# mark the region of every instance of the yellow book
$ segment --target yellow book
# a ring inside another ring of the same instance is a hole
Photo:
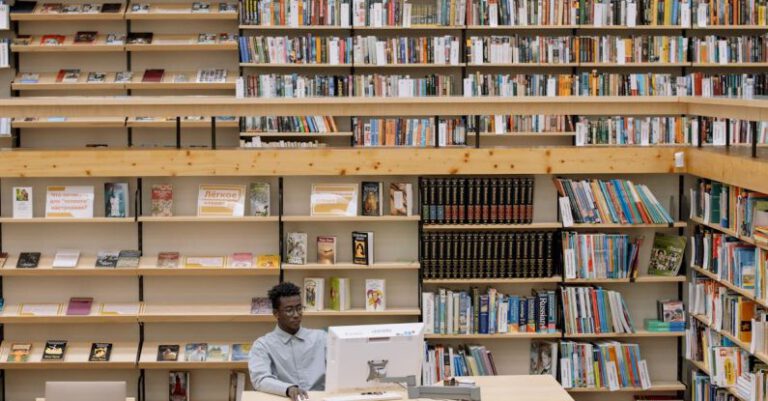
[[[276,269],[280,267],[280,257],[277,255],[259,255],[257,258],[257,262],[256,267],[266,269]]]
[[[651,20],[651,25],[658,25],[658,0],[652,0],[651,9],[651,15],[652,13]]]
[[[673,0],[665,0],[664,5],[664,25],[672,25],[672,4]]]
[[[593,367],[595,383],[596,388],[601,388],[604,386],[603,385],[600,379],[600,366],[598,361],[594,361],[593,363],[594,367]]]

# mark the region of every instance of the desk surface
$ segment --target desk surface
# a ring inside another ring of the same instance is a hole
[[[481,387],[482,401],[573,401],[573,399],[551,375],[518,375],[516,376],[494,376],[472,377],[476,384]],[[283,401],[288,398],[257,392],[248,391],[243,393],[242,401]],[[322,397],[332,395],[325,392],[310,392],[311,401],[322,401]],[[387,388],[386,391],[398,391],[393,388]],[[405,393],[402,400],[407,400]],[[343,392],[342,394],[349,394],[352,392]]]

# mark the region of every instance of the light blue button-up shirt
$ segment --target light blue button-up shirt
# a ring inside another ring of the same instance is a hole
[[[327,334],[324,330],[309,329],[302,327],[294,336],[277,327],[273,331],[261,337],[254,342],[249,355],[249,370],[251,381],[255,390],[285,396],[287,389],[291,386],[296,385],[306,391],[324,391],[325,383],[326,355],[326,342]]]

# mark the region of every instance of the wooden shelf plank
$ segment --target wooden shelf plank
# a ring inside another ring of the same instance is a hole
[[[9,14],[11,21],[48,21],[52,22],[61,21],[117,21],[124,20],[125,6],[123,3],[119,10],[115,12],[83,13],[46,13],[42,12],[43,6],[39,3],[31,13],[20,13],[14,12]]]
[[[665,68],[686,67],[691,66],[691,62],[669,62],[665,63],[661,62],[630,62],[622,64],[616,63],[594,62],[581,62],[577,64],[579,67],[600,68],[650,68],[648,67],[657,68]]]
[[[563,228],[566,229],[606,229],[610,228],[633,229],[663,228],[683,228],[687,227],[687,223],[683,221],[679,221],[671,224],[625,224],[603,223],[594,224],[586,223],[573,224],[572,226]]]
[[[63,360],[55,360],[43,361],[42,357],[45,346],[45,342],[30,341],[32,348],[27,362],[8,362],[8,355],[13,343],[25,343],[25,341],[13,341],[5,340],[0,347],[0,369],[11,370],[51,370],[68,369],[91,370],[113,370],[117,369],[132,370],[136,368],[136,358],[138,350],[138,343],[101,341],[93,342],[112,342],[112,348],[109,361],[97,362],[88,362],[92,342],[68,342],[66,351]]]
[[[101,118],[68,118],[62,121],[56,120],[49,120],[45,119],[32,121],[18,120],[13,120],[11,124],[13,128],[123,128],[126,124],[126,119],[117,117],[103,117]]]
[[[254,216],[232,217],[211,217],[189,216],[138,216],[138,222],[171,223],[252,223],[272,223],[280,221],[278,216]]]
[[[382,311],[367,311],[363,309],[354,309],[342,311],[329,310],[317,311],[304,311],[304,317],[353,317],[376,316],[420,316],[421,312],[419,308],[388,308]]]
[[[362,26],[354,27],[355,31],[365,32],[374,31],[399,31],[422,30],[459,30],[464,29],[463,25],[450,26],[434,25],[412,25],[408,27],[398,26],[386,26],[380,27]]]
[[[132,52],[152,52],[175,51],[194,51],[198,52],[205,51],[238,51],[238,43],[235,41],[208,43],[198,43],[198,39],[197,35],[180,35],[162,34],[160,35],[154,35],[151,43],[147,44],[125,44],[125,50]]]
[[[12,315],[3,313],[0,317],[0,323],[5,324],[119,324],[130,323],[135,324],[138,317],[125,315],[120,316],[110,315],[99,315],[77,316],[60,315],[56,316],[28,316]]]
[[[304,133],[282,132],[241,132],[240,137],[251,137],[284,138],[335,138],[350,137],[354,135],[352,132],[338,132],[318,133],[312,132]]]
[[[476,341],[483,340],[505,340],[528,339],[552,339],[561,338],[562,333],[558,332],[552,333],[538,333],[517,332],[513,333],[485,334],[426,334],[424,339],[431,340],[472,340]]]
[[[217,3],[211,4],[208,12],[192,12],[192,3],[157,3],[155,4],[149,4],[149,10],[145,12],[135,12],[129,8],[125,14],[125,19],[130,20],[148,20],[152,21],[163,20],[197,21],[212,20],[238,20],[238,14],[236,4],[234,12],[219,12]]]
[[[184,362],[180,361],[174,362],[151,362],[139,362],[138,369],[161,370],[215,370],[224,369],[228,370],[235,369],[248,369],[248,361],[234,362],[230,361],[226,362]]]
[[[674,382],[664,381],[652,381],[652,385],[649,389],[635,388],[622,388],[614,392],[628,392],[635,393],[654,392],[677,391],[683,391],[687,388],[684,383],[673,381]],[[572,393],[593,393],[612,392],[606,388],[571,388],[565,390]]]
[[[610,333],[592,334],[588,333],[568,334],[564,334],[564,338],[575,339],[611,338],[654,338],[677,337],[684,337],[686,332],[653,332],[642,330],[638,330],[633,333]]]
[[[15,268],[18,260],[18,254],[8,258],[4,267],[0,269],[0,276],[29,277],[49,276],[58,277],[99,277],[103,276],[114,277],[137,276],[137,269],[133,268],[95,268],[96,257],[88,255],[80,257],[77,268],[70,268],[52,267],[53,257],[48,255],[42,256],[36,268]]]
[[[630,278],[566,278],[563,283],[570,284],[622,284],[631,282]]]
[[[120,224],[131,223],[135,223],[135,217],[129,217],[120,218],[112,217],[75,218],[48,218],[44,217],[22,218],[2,217],[0,219],[0,223],[7,224],[63,224],[86,223],[102,224],[107,223]]]
[[[487,138],[524,138],[533,137],[537,138],[560,137],[571,137],[575,136],[575,132],[571,131],[572,132],[506,132],[501,134],[491,133],[480,133],[480,137]],[[471,139],[471,134],[469,136]]]
[[[283,270],[309,271],[316,270],[324,271],[327,270],[359,270],[363,271],[368,270],[417,270],[421,267],[419,262],[381,262],[370,265],[360,265],[349,263],[325,264],[310,263],[302,265],[286,264],[281,265]]]
[[[519,224],[424,224],[422,228],[426,231],[464,230],[536,230],[557,229],[562,228],[562,224],[558,222],[537,222],[539,223]]]
[[[122,44],[106,44],[106,35],[96,35],[95,40],[91,43],[74,43],[74,36],[71,35],[65,36],[64,42],[60,45],[41,45],[41,40],[42,36],[38,35],[34,35],[30,37],[30,45],[25,45],[11,44],[11,51],[19,53],[37,53],[60,52],[123,52],[126,46]]]
[[[349,63],[331,64],[324,63],[310,64],[288,63],[283,64],[277,63],[239,63],[241,67],[266,69],[273,68],[300,69],[312,69],[335,68],[352,68],[353,64]]]
[[[635,278],[632,282],[639,283],[647,283],[651,284],[658,283],[675,283],[686,282],[687,277],[683,275],[673,276],[659,276],[643,275]]]
[[[241,24],[238,29],[246,30],[269,31],[321,31],[319,30],[328,31],[347,31],[352,29],[352,27],[332,26],[308,26],[304,25],[300,26],[274,25],[253,25]]]
[[[417,222],[420,220],[420,216],[416,215],[408,216],[391,216],[386,215],[382,216],[282,216],[282,221],[285,222],[371,222],[369,223],[378,222],[385,222],[389,223],[396,222]]]
[[[471,69],[490,68],[570,68],[579,66],[579,63],[575,62],[563,63],[543,63],[527,62],[525,63],[466,63],[466,67]]]
[[[207,323],[244,322],[274,322],[274,316],[270,314],[266,315],[256,315],[250,314],[250,305],[198,305],[186,304],[182,305],[164,304],[153,304],[149,303],[144,306],[138,317],[138,322],[165,323]]]
[[[188,268],[184,267],[174,268],[164,268],[143,266],[136,270],[137,275],[149,277],[150,276],[184,277],[195,276],[208,276],[221,277],[244,276],[261,276],[276,277],[280,275],[280,269],[274,268],[233,268],[229,267],[223,268]]]
[[[558,276],[552,276],[554,277],[536,278],[489,278],[467,279],[424,279],[423,284],[441,284],[445,285],[450,284],[535,284],[554,283],[558,283],[562,281],[562,277]]]

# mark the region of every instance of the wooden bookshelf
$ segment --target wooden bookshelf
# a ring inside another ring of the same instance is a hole
[[[558,283],[562,282],[562,277],[558,276],[552,276],[554,277],[531,278],[490,278],[468,279],[424,279],[422,284],[438,284],[442,285],[457,284],[535,284]]]
[[[20,73],[11,85],[11,89],[24,91],[45,90],[64,90],[68,91],[73,90],[125,90],[125,83],[114,83],[116,73],[112,72],[106,73],[106,79],[102,82],[87,82],[89,72],[83,70],[76,82],[58,82],[57,77],[58,73],[39,73],[39,79],[37,83],[25,83],[21,82],[21,75]]]
[[[0,323],[5,324],[135,324],[137,321],[137,315],[104,315],[94,314],[82,316],[71,316],[62,314],[54,316],[30,316],[16,314],[20,305],[6,305],[5,309],[0,316]],[[93,309],[99,308],[95,305]]]
[[[690,359],[686,359],[689,363],[699,370],[706,374],[711,376],[710,370],[706,367],[702,361],[695,361]],[[738,394],[735,388],[731,387],[722,387],[726,390],[737,399],[741,401],[747,401]]]
[[[697,224],[705,226],[721,232],[730,236],[737,238],[742,241],[755,247],[768,250],[768,245],[755,241],[754,238],[748,236],[742,235],[735,231],[729,228],[724,227],[718,224],[710,223],[705,222],[703,219],[695,216],[691,216],[690,220]]]
[[[254,216],[232,217],[214,217],[192,216],[138,216],[138,222],[157,223],[271,223],[278,222],[279,216]]]
[[[422,311],[418,308],[389,308],[389,307],[382,311],[367,311],[363,309],[353,309],[341,311],[330,310],[314,311],[304,311],[304,317],[354,317],[377,316],[420,316]]]
[[[48,22],[67,21],[119,21],[124,19],[125,9],[124,3],[117,12],[82,13],[84,12],[72,13],[51,13],[43,12],[43,4],[39,3],[31,13],[25,13],[11,12],[10,17],[11,21],[44,21]]]
[[[754,293],[754,290],[749,290],[741,288],[725,280],[721,280],[716,274],[702,268],[698,266],[691,266],[691,269],[698,273],[707,277],[721,284],[731,290],[749,299],[754,301],[758,304],[764,307],[768,307],[768,301],[761,299],[757,298]]]
[[[250,304],[226,305],[162,304],[145,303],[139,315],[137,321],[147,323],[271,323],[275,321],[274,316],[270,314],[266,315],[260,315],[250,314]]]
[[[196,362],[186,361],[186,352],[185,345],[197,343],[218,344],[230,345],[230,360],[232,352],[231,345],[241,343],[250,345],[254,339],[231,340],[219,341],[208,339],[197,341],[169,341],[165,342],[151,341],[145,342],[142,347],[138,362],[138,368],[143,369],[159,369],[166,370],[189,369],[247,369],[248,361],[212,361]],[[179,345],[179,352],[177,356],[178,361],[157,361],[158,349],[160,345],[167,345],[174,344]]]
[[[463,25],[450,26],[436,25],[412,25],[408,27],[400,26],[384,26],[380,27],[366,26],[355,26],[353,30],[367,33],[373,31],[428,31],[432,31],[451,30],[455,31],[464,29]]]
[[[241,67],[265,69],[319,69],[342,68],[352,68],[353,64],[349,63],[332,64],[324,63],[291,63],[287,64],[279,63],[239,63]]]
[[[322,26],[318,25],[314,26],[294,26],[280,25],[248,25],[240,24],[239,29],[243,30],[266,31],[348,31],[352,29],[352,27],[333,26]]]
[[[212,51],[232,51],[234,52],[238,50],[238,45],[237,41],[206,43],[198,43],[198,35],[168,34],[159,34],[153,36],[152,42],[148,44],[131,44],[129,43],[125,45],[125,50],[132,52],[155,52],[178,51],[193,51],[197,52]]]
[[[279,277],[280,273],[280,268],[234,268],[230,267],[208,268],[189,268],[181,266],[177,268],[165,268],[143,265],[138,268],[135,273],[140,276],[149,277],[156,277],[160,276],[169,277],[247,277],[252,276]]]
[[[287,264],[282,264],[282,269],[286,271],[316,271],[339,270],[361,271],[370,270],[416,270],[420,269],[420,262],[380,262],[372,265],[361,265],[349,263],[325,264],[310,263],[301,265]]]
[[[197,82],[197,71],[181,72],[170,72],[166,71],[161,82],[143,82],[144,71],[139,71],[134,74],[132,81],[124,84],[125,89],[144,89],[148,90],[169,89],[179,90],[190,89],[235,89],[238,73],[234,71],[228,71],[224,82]],[[185,76],[186,82],[176,82],[172,81],[179,75]]]
[[[730,341],[747,353],[754,356],[758,359],[764,363],[768,363],[768,355],[757,353],[753,354],[750,350],[750,344],[746,342],[740,340],[736,337],[727,332],[717,329],[710,324],[705,316],[688,313],[688,315],[693,317],[712,330],[727,338]]]
[[[5,264],[0,270],[0,276],[25,277],[102,277],[137,276],[137,269],[133,268],[111,268],[95,267],[96,260],[96,256],[81,256],[77,267],[73,268],[52,267],[54,256],[41,256],[38,267],[34,268],[17,268],[18,254],[8,258]]]
[[[57,369],[100,370],[132,370],[136,368],[136,359],[139,343],[102,341],[92,341],[97,342],[113,343],[109,361],[95,362],[89,362],[91,342],[68,342],[63,360],[41,360],[45,346],[45,342],[28,341],[13,341],[5,340],[0,347],[0,369],[9,370],[46,370]],[[32,344],[29,360],[25,362],[8,362],[8,356],[12,344],[20,344],[22,343]]]
[[[687,67],[692,64],[689,62],[639,62],[617,63],[595,62],[580,62],[577,66],[588,68],[670,68]]]
[[[480,133],[480,137],[486,138],[490,137],[497,138],[538,138],[561,137],[574,137],[576,132],[569,132],[507,132],[499,134],[495,133]]]
[[[381,65],[373,64],[358,64],[354,63],[354,68],[359,69],[438,69],[463,68],[465,63],[453,64],[415,63],[391,64],[385,64]]]
[[[648,229],[671,228],[683,228],[687,227],[687,223],[683,221],[681,221],[668,224],[628,224],[606,223],[597,223],[593,224],[589,223],[580,223],[574,224],[569,227],[564,227],[564,229],[612,229],[616,228],[625,229]]]
[[[485,340],[504,340],[527,339],[558,339],[562,337],[562,333],[558,331],[554,333],[539,333],[517,332],[509,333],[487,334],[425,334],[425,339],[430,340],[470,340],[474,341]]]
[[[627,284],[631,282],[630,278],[566,278],[563,282],[567,284]]]
[[[135,223],[135,217],[126,217],[122,218],[106,217],[80,218],[50,218],[44,217],[24,218],[2,217],[0,219],[0,223],[5,224],[72,224],[76,223],[81,224],[90,223],[97,224],[118,224]]]
[[[579,63],[575,62],[563,63],[541,63],[527,62],[525,63],[466,63],[466,67],[470,69],[495,68],[571,68],[579,66]]]
[[[463,230],[479,230],[483,231],[490,230],[541,230],[558,229],[562,228],[562,224],[558,222],[538,222],[540,223],[517,224],[424,224],[422,228],[426,231]]]
[[[232,21],[237,21],[238,17],[237,6],[235,2],[235,12],[219,12],[218,3],[209,3],[210,7],[209,12],[192,12],[192,3],[150,3],[148,12],[137,12],[132,9],[128,9],[125,13],[125,19],[130,20],[144,20],[157,21],[168,20],[191,21],[219,20]]]
[[[74,36],[70,35],[66,35],[62,45],[41,45],[42,35],[31,36],[31,40],[29,45],[21,45],[11,44],[10,48],[11,52],[24,53],[77,52],[123,52],[125,49],[125,45],[121,43],[113,44],[107,44],[106,39],[107,35],[99,34],[92,43],[74,43]]]

